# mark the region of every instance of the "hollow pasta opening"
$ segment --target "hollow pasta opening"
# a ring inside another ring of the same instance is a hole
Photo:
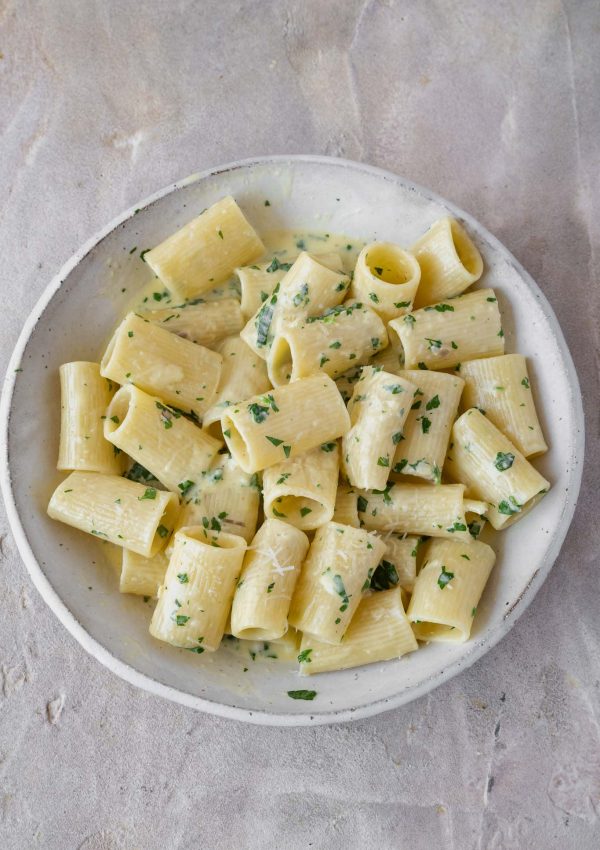
[[[449,624],[426,621],[416,623],[412,622],[413,632],[417,640],[424,641],[458,643],[462,643],[467,640],[468,636],[459,625],[453,626]]]
[[[114,333],[109,342],[100,363],[100,371],[103,376],[108,367],[116,346],[117,339],[121,326],[119,326]]]
[[[236,463],[246,472],[250,472],[254,471],[250,467],[250,456],[246,442],[241,434],[229,416],[223,414],[222,421],[222,430],[228,447]]]
[[[175,494],[170,493],[164,510],[156,529],[153,540],[149,557],[156,555],[164,546],[171,534],[171,532],[175,525],[179,511],[179,502],[178,498]]]
[[[280,628],[276,629],[272,629],[256,627],[249,627],[237,631],[236,637],[240,639],[247,640],[269,641],[276,640],[284,635],[284,630]]]
[[[268,507],[268,513],[275,518],[283,519],[302,530],[312,530],[322,525],[330,519],[328,510],[322,503],[309,497],[303,496],[288,495],[279,497],[273,500]]]
[[[288,341],[285,336],[279,336],[274,340],[269,358],[269,375],[274,386],[280,386],[289,383],[292,377],[293,371],[293,356],[291,348]]]
[[[112,434],[119,430],[124,425],[129,414],[133,406],[132,402],[133,398],[134,388],[130,386],[123,386],[117,392],[111,401],[106,413],[106,418],[104,424],[105,434]]]
[[[476,279],[482,274],[482,259],[477,249],[465,231],[458,222],[451,220],[450,224],[452,240],[457,254],[460,261],[469,274]]]
[[[413,280],[420,271],[417,261],[412,255],[396,246],[386,243],[375,243],[367,247],[365,255],[365,262],[372,276],[379,281],[392,285],[403,285]]]

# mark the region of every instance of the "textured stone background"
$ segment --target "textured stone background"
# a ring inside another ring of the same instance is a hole
[[[460,850],[596,850],[600,845],[600,673],[598,348],[600,188],[600,8],[595,0],[464,0],[307,0],[39,0],[0,0],[0,255],[2,259],[2,360],[5,364],[24,320],[50,277],[80,244],[121,210],[175,179],[212,165],[253,154],[311,152],[346,156],[390,168],[441,193],[475,215],[511,249],[544,289],[560,319],[578,369],[587,404],[587,474],[574,526],[544,589],[507,638],[468,672],[406,708],[350,725],[294,730],[255,728],[198,714],[135,690],[88,658],[37,596],[19,559],[5,519],[0,516],[0,847],[58,850],[153,850],[157,848],[217,850],[456,848]]]

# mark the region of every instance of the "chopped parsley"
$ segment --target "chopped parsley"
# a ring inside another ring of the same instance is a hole
[[[320,447],[322,451],[327,453],[331,452],[335,449],[337,445],[337,441],[333,441],[331,442],[325,443],[320,446],[322,447]]]
[[[506,453],[502,452],[498,452],[495,459],[494,464],[495,468],[499,471],[505,471],[511,468],[513,464],[515,459],[515,454],[508,452]]]
[[[188,491],[194,486],[194,481],[188,479],[178,484],[178,488],[181,492],[181,496],[185,496]]]
[[[291,690],[287,691],[287,695],[291,698],[297,700],[303,700],[312,701],[317,696],[317,692],[313,690]]]
[[[370,581],[370,585],[373,590],[387,590],[395,586],[399,583],[399,577],[395,565],[391,562],[383,559],[376,569]]]
[[[180,573],[176,575],[178,580],[181,584],[185,584],[189,583],[189,577],[187,573]]]
[[[301,651],[297,657],[298,662],[303,663],[311,663],[310,655],[313,651],[311,647]]]
[[[357,507],[358,511],[363,513],[366,512],[368,505],[368,501],[364,497],[359,495],[357,501]]]
[[[498,509],[499,513],[509,516],[515,515],[521,511],[522,505],[521,506],[511,494],[508,500],[501,501],[498,505]]]
[[[308,284],[306,282],[301,285],[299,289],[292,299],[293,305],[296,307],[302,306],[306,306],[309,302],[308,294],[309,290]]]
[[[302,507],[300,510],[300,515],[303,517],[307,516],[308,514],[312,512],[312,509],[307,507]]]
[[[155,500],[157,492],[155,488],[151,487],[148,487],[142,496],[138,497],[138,500],[142,501],[143,500]]]
[[[440,407],[440,402],[439,397],[436,393],[430,400],[426,405],[426,410],[429,411],[436,409]]]
[[[277,447],[283,443],[283,440],[278,438],[266,435],[265,434],[265,438],[270,442],[276,447]]]
[[[342,613],[347,610],[349,604],[350,598],[346,591],[343,580],[342,576],[336,573],[333,577],[333,585],[336,593],[340,596],[342,600],[342,604],[339,609]]]
[[[445,588],[454,577],[454,573],[446,570],[445,566],[442,566],[442,570],[437,580],[437,584],[441,590],[445,589]]]
[[[521,384],[524,388],[529,389],[530,389],[530,383],[528,377],[524,377],[521,382]]]

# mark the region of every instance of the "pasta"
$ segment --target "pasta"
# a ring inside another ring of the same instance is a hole
[[[438,372],[418,370],[398,371],[399,377],[415,385],[414,396],[401,434],[398,439],[393,460],[392,475],[393,479],[399,481],[406,475],[414,476],[425,479],[435,484],[441,483],[441,474],[453,423],[455,419],[464,385],[464,381],[457,376]]]
[[[359,490],[358,505],[359,516],[365,527],[372,530],[456,538],[469,542],[470,538],[466,522],[464,500],[464,486],[460,484],[441,484],[437,487],[421,484],[414,485],[389,483],[383,491]]]
[[[504,354],[504,336],[495,292],[490,289],[484,289],[455,298],[451,302],[442,302],[407,314],[401,318],[392,320],[388,327],[392,344],[400,347],[404,354],[405,369],[456,369],[464,362],[471,359]]]
[[[273,340],[283,323],[291,324],[302,318],[319,316],[342,302],[350,285],[350,278],[341,272],[332,270],[307,252],[302,252],[273,291],[247,323],[241,333],[242,339],[258,354],[266,359]]]
[[[203,415],[202,426],[213,436],[222,440],[221,417],[226,408],[248,396],[266,393],[271,387],[267,372],[265,361],[259,357],[237,336],[230,336],[215,347],[223,359],[222,370],[216,393],[212,405]]]
[[[342,440],[342,451],[344,472],[351,485],[362,488],[385,489],[397,446],[402,437],[402,429],[411,407],[416,388],[412,383],[387,372],[379,371],[374,367],[365,367],[355,387],[348,406],[352,426]]]
[[[122,565],[119,588],[121,593],[127,593],[150,597],[157,597],[159,589],[163,582],[169,560],[165,552],[161,551],[150,558],[145,557],[127,549],[122,550]]]
[[[172,307],[149,311],[143,316],[165,329],[197,344],[213,349],[219,341],[233,334],[238,334],[244,324],[243,317],[239,302],[232,298],[224,298],[217,301],[210,301],[188,305],[184,304]]]
[[[488,502],[490,506],[485,516],[496,530],[507,527],[523,517],[542,497],[549,490],[550,484],[526,459],[512,443],[478,409],[469,409],[455,422],[445,469],[454,480],[462,482],[466,486],[469,496]]]
[[[243,471],[229,455],[218,455],[214,463],[195,486],[183,494],[185,503],[180,512],[175,528],[199,525],[214,531],[222,531],[241,536],[249,543],[256,531],[260,498],[260,488],[256,477]]]
[[[285,323],[280,331],[275,335],[267,361],[270,380],[275,386],[323,372],[334,378],[339,377],[353,365],[361,365],[367,362],[372,355],[389,344],[385,326],[377,314],[360,302],[350,301],[319,317],[308,317],[305,323]]]
[[[332,441],[264,470],[263,483],[264,512],[266,517],[274,517],[283,518],[301,530],[313,530],[330,521],[333,517],[338,481],[339,463],[337,442]]]
[[[358,514],[358,496],[355,490],[344,482],[339,482],[337,491],[333,517],[332,518],[335,522],[354,527],[359,528],[360,524]]]
[[[120,456],[120,451],[105,440],[102,425],[107,408],[117,388],[113,383],[100,375],[100,366],[96,363],[79,361],[63,364],[60,368],[61,400],[61,421],[59,453],[57,466],[58,470],[74,470],[118,474],[123,471],[123,460]]]
[[[525,358],[519,354],[510,354],[481,360],[472,360],[463,365],[461,375],[465,381],[464,404],[466,408],[476,407],[485,410],[485,414],[511,441],[525,457],[534,457],[546,452],[547,448],[536,411],[530,379]]]
[[[317,529],[294,593],[288,619],[292,626],[326,643],[339,644],[342,639],[359,604],[363,593],[369,586],[372,575],[385,551],[385,544],[375,535],[363,530],[331,522]]]
[[[58,468],[69,474],[50,497],[48,516],[121,549],[119,590],[155,605],[149,628],[153,638],[199,655],[218,650],[225,634],[229,655],[244,664],[298,661],[303,676],[399,658],[425,642],[461,643],[469,639],[475,614],[495,561],[494,548],[483,542],[529,512],[551,486],[529,460],[548,450],[535,407],[526,358],[506,352],[497,295],[490,287],[466,292],[483,274],[483,260],[462,224],[448,217],[439,220],[408,250],[390,242],[359,243],[329,234],[266,234],[267,250],[233,198],[226,196],[142,257],[168,291],[153,292],[151,280],[114,332],[100,363],[77,361],[61,365],[61,427]],[[313,699],[316,690],[291,690],[291,699]]]
[[[282,280],[292,266],[291,262],[281,262],[276,255],[271,260],[260,264],[237,268],[235,271],[240,283],[241,291],[241,308],[243,315],[247,319],[254,315],[273,292],[275,288]],[[311,254],[311,257],[322,265],[334,271],[341,271],[343,267],[339,252],[335,251]]]
[[[415,255],[391,243],[372,242],[364,247],[357,260],[351,291],[351,296],[370,305],[373,310],[386,322],[411,310],[421,277],[421,270]]]
[[[153,637],[171,644],[188,649],[200,654],[217,650],[221,642],[246,548],[246,542],[239,536],[208,531],[200,526],[180,528],[175,534],[173,551],[150,626],[150,632]]]
[[[371,581],[371,587],[380,590],[397,585],[412,594],[417,571],[417,557],[420,537],[402,535],[391,533],[382,534],[382,539],[386,546],[386,551]]]
[[[193,299],[227,279],[236,267],[252,261],[263,254],[264,246],[233,198],[228,196],[213,205],[145,255],[145,262],[173,295],[182,300]]]
[[[222,417],[223,433],[232,456],[241,468],[252,473],[298,455],[315,447],[336,439],[349,429],[349,417],[341,397],[333,381],[326,374],[296,381],[288,385],[274,389],[272,393],[262,396],[255,396],[228,408]]]
[[[104,422],[104,431],[106,439],[146,468],[168,489],[182,495],[197,483],[210,467],[222,445],[221,441],[215,439],[177,412],[165,407],[159,398],[147,394],[133,385],[122,386],[109,405]]]
[[[48,515],[53,518],[105,541],[109,541],[146,557],[152,557],[163,548],[174,525],[179,508],[178,498],[172,493],[145,486],[118,476],[79,471],[71,473],[55,490],[48,505]]]
[[[469,638],[473,621],[483,591],[495,561],[495,554],[492,548],[484,543],[475,541],[466,547],[458,542],[438,539],[429,541],[424,557],[424,563],[417,578],[407,613],[417,638],[424,641],[463,642]]]
[[[101,375],[119,384],[132,383],[149,394],[159,396],[164,402],[200,417],[212,404],[221,371],[222,356],[217,353],[188,341],[130,312],[117,329],[101,361]]]
[[[239,638],[269,640],[282,638],[288,630],[287,617],[292,596],[309,543],[305,534],[294,526],[276,519],[267,519],[255,536],[245,556],[241,573],[234,596],[231,617],[231,633]]]
[[[309,635],[304,634],[300,650],[300,671],[303,676],[335,670],[351,668],[365,664],[390,660],[416,650],[418,646],[403,607],[400,589],[392,589],[382,592],[369,595],[362,600],[341,644],[335,645],[320,641]]]
[[[424,235],[413,245],[412,250],[418,261],[421,271],[421,281],[416,295],[415,304],[420,307],[459,295],[481,277],[483,270],[483,263],[480,253],[462,226],[454,219],[448,217],[436,221]]]

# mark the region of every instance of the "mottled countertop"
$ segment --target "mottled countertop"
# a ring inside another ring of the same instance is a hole
[[[259,728],[205,716],[134,689],[89,658],[39,598],[19,558],[4,515],[0,515],[0,847],[109,850],[283,850],[318,849],[595,850],[600,846],[600,532],[598,379],[600,183],[600,8],[595,0],[463,0],[244,0],[3,0],[0,4],[0,250],[3,285],[1,360],[5,365],[23,322],[51,276],[81,243],[119,212],[174,179],[235,158],[272,153],[326,153],[384,166],[430,188],[470,211],[503,241],[537,280],[557,312],[578,369],[586,403],[587,459],[583,489],[574,523],[548,581],[509,635],[470,670],[407,707],[355,724],[290,730]]]

